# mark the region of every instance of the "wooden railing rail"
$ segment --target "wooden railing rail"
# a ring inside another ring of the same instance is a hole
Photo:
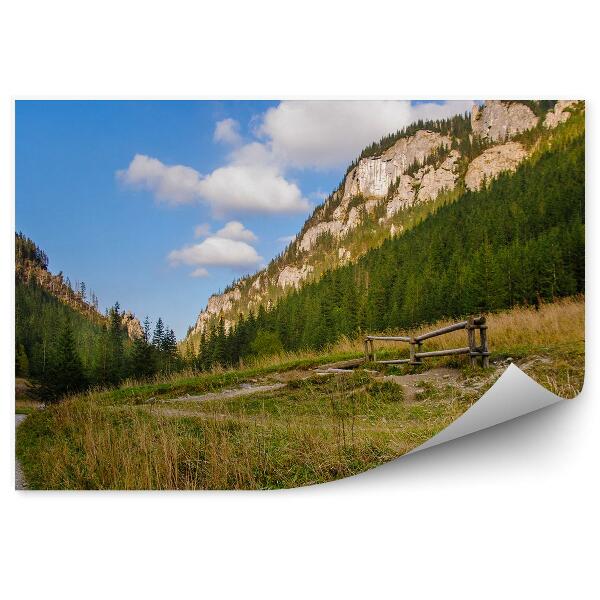
[[[469,354],[471,365],[475,365],[477,358],[481,357],[481,366],[486,369],[489,365],[489,351],[487,341],[487,326],[485,317],[472,317],[468,319],[415,337],[401,336],[366,336],[364,342],[366,360],[383,364],[408,364],[415,365],[422,364],[422,358]],[[466,329],[468,346],[464,347],[425,352],[421,351],[423,342],[432,338],[463,329]],[[376,360],[374,341],[392,342],[397,341],[410,343],[410,357],[406,359]],[[476,346],[476,330],[479,330],[480,344]]]

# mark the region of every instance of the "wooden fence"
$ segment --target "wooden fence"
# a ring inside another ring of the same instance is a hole
[[[406,364],[417,365],[422,364],[422,358],[454,355],[469,355],[471,365],[475,366],[477,358],[481,356],[481,366],[486,369],[489,365],[489,353],[487,341],[487,327],[486,320],[484,316],[476,318],[470,317],[467,321],[462,321],[416,337],[398,336],[366,336],[364,343],[366,360],[383,364]],[[462,329],[466,329],[468,346],[451,349],[423,352],[422,347],[424,341],[445,334]],[[410,357],[406,359],[382,360],[376,360],[374,341],[391,342],[405,342],[410,344]],[[476,330],[479,330],[480,344],[476,346]]]

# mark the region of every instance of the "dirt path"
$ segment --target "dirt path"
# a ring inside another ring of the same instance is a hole
[[[194,396],[189,395],[170,399],[161,399],[159,403],[170,402],[201,402],[213,400],[227,399],[250,395],[256,393],[279,389],[286,386],[285,382],[265,385],[243,384],[240,387],[232,389],[227,389],[217,392],[212,392]]]
[[[21,490],[26,489],[26,485],[22,469],[19,461],[15,456],[15,490]],[[21,422],[23,422],[27,416],[23,414],[15,414],[15,427],[17,428]]]
[[[456,383],[460,377],[460,373],[455,369],[441,367],[431,369],[418,374],[396,375],[387,375],[382,377],[382,379],[391,381],[401,386],[404,390],[406,399],[410,401],[414,399],[418,393],[425,390],[419,386],[419,382],[426,382],[434,384],[439,384],[446,385]]]
[[[214,400],[224,400],[243,397],[257,393],[280,389],[286,386],[289,381],[309,378],[312,374],[305,371],[296,371],[287,374],[283,381],[271,384],[265,384],[247,383],[235,388],[193,396],[189,395],[168,399],[150,400],[151,410],[156,411],[165,416],[179,417],[190,416],[204,416],[190,407],[168,407],[163,405],[177,402],[186,403],[199,403]],[[462,379],[460,370],[444,367],[438,367],[416,374],[375,376],[379,380],[389,380],[399,385],[403,388],[407,402],[413,401],[419,393],[424,391],[423,383],[439,387],[450,385],[473,391],[485,383],[486,379],[478,383],[470,382],[467,386]],[[210,413],[211,418],[230,418],[230,415]]]

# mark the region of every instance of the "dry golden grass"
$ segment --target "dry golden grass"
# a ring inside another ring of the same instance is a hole
[[[552,303],[543,304],[537,309],[533,307],[518,307],[495,313],[485,314],[488,326],[488,344],[492,353],[498,356],[512,354],[514,358],[526,357],[533,352],[574,347],[578,347],[583,353],[584,337],[585,305],[583,295],[558,300]],[[312,351],[286,352],[256,358],[248,361],[246,366],[261,369],[302,360],[317,359],[325,354]],[[427,340],[424,344],[423,350],[436,350],[467,346],[466,332],[462,330]],[[353,339],[343,338],[325,352],[327,360],[332,356],[359,356],[363,354],[363,337]],[[455,323],[456,319],[446,319],[412,329],[378,332],[401,336],[414,336]],[[377,353],[395,354],[408,356],[408,345],[404,343],[387,343],[377,342]],[[374,336],[377,332],[368,332]]]

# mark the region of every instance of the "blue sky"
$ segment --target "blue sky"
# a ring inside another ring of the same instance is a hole
[[[17,101],[16,106],[16,226],[48,253],[52,272],[62,271],[73,281],[82,281],[99,296],[101,310],[118,300],[123,308],[131,310],[141,319],[163,317],[181,339],[209,298],[241,274],[255,271],[285,248],[284,238],[296,233],[312,210],[339,182],[347,165],[366,144],[421,117],[439,117],[467,110],[471,102],[394,102],[144,101]]]

